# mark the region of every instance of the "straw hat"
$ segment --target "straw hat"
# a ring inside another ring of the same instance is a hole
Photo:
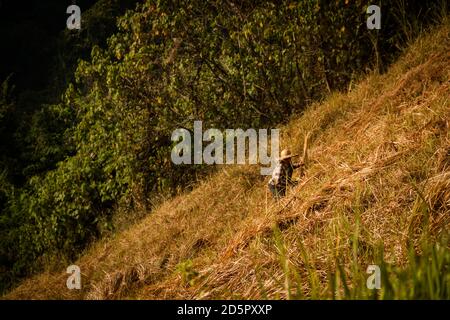
[[[285,149],[281,151],[281,154],[279,159],[277,160],[282,161],[299,155],[297,154],[291,154],[291,151],[289,149]]]

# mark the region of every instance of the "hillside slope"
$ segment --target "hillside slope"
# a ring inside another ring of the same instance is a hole
[[[450,26],[444,25],[417,40],[385,75],[373,75],[351,88],[348,93],[333,94],[324,102],[313,105],[282,129],[282,145],[301,153],[304,134],[311,132],[310,155],[311,161],[301,182],[278,204],[271,199],[266,187],[267,178],[260,176],[258,168],[250,166],[225,166],[191,192],[167,201],[138,224],[108,240],[99,241],[77,262],[82,274],[82,290],[67,290],[65,270],[44,273],[27,280],[4,298],[11,299],[75,299],[258,298],[285,298],[305,296],[314,298],[328,297],[331,275],[340,272],[350,277],[356,265],[365,275],[366,265],[379,262],[379,247],[383,246],[383,259],[387,264],[401,268],[406,267],[410,247],[421,253],[420,244],[424,240],[433,242],[448,233],[450,220]]]

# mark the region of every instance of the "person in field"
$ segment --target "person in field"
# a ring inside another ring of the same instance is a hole
[[[293,171],[300,168],[301,170],[299,177],[303,176],[308,162],[308,147],[309,139],[311,132],[308,132],[304,138],[303,151],[303,155],[300,162],[296,163],[292,163],[292,158],[299,155],[293,155],[289,149],[282,150],[280,157],[274,170],[271,178],[268,184],[269,189],[275,199],[279,199],[285,196],[288,186],[296,185],[299,182],[292,180]]]
[[[298,183],[292,180],[292,175],[294,170],[302,167],[304,163],[303,162],[297,163],[292,163],[292,158],[299,155],[292,155],[289,149],[282,150],[281,155],[273,172],[270,180],[268,184],[269,189],[275,199],[278,199],[286,195],[287,186],[294,185]]]

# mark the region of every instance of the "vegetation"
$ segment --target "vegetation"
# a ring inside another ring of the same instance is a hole
[[[182,298],[203,299],[226,298],[288,298],[449,299],[449,293],[449,155],[449,66],[450,24],[446,23],[420,37],[385,74],[374,73],[351,87],[350,92],[333,94],[322,102],[314,103],[300,115],[295,116],[282,128],[283,144],[298,152],[302,150],[303,136],[311,131],[310,165],[300,183],[280,203],[272,200],[257,168],[250,166],[224,166],[193,189],[164,202],[141,221],[108,239],[97,241],[75,262],[82,270],[82,290],[67,290],[65,268],[49,270],[26,280],[5,298],[68,299]],[[370,290],[366,287],[367,265],[377,264],[381,270],[381,290]]]
[[[420,253],[416,237],[429,229],[428,241],[442,236],[448,211],[446,157],[448,100],[448,28],[432,29],[428,26],[446,21],[445,1],[433,1],[423,5],[407,1],[383,1],[383,29],[370,31],[365,28],[367,1],[174,1],[123,2],[102,0],[83,13],[83,31],[57,32],[48,43],[58,40],[49,63],[54,66],[41,86],[15,80],[21,86],[14,90],[14,76],[2,72],[3,83],[0,98],[1,163],[0,182],[0,288],[3,292],[28,275],[47,270],[12,292],[12,296],[70,297],[78,293],[64,291],[54,273],[75,259],[90,278],[77,297],[106,298],[133,295],[137,297],[298,297],[324,297],[325,267],[341,270],[335,285],[346,284],[349,266],[353,266],[355,285],[359,267],[373,257],[370,253],[384,238],[386,255],[381,258],[404,267],[407,252]],[[255,168],[224,168],[207,178],[211,171],[205,166],[175,166],[170,160],[172,130],[182,127],[190,129],[194,120],[202,120],[205,126],[219,128],[261,128],[285,124],[283,142],[299,150],[304,133],[313,132],[312,164],[305,179],[282,205],[260,200],[268,198]],[[410,272],[429,270],[426,277],[417,274],[417,288],[428,282],[430,290],[417,290],[428,297],[446,297],[449,292],[438,275],[447,266],[448,256],[432,244],[422,253],[436,264],[408,264]],[[422,30],[425,34],[388,74],[382,75],[403,50]],[[402,298],[401,280],[389,280],[393,289],[382,296]],[[266,235],[280,222],[282,231],[275,240]],[[345,288],[340,297],[358,297],[365,294]],[[106,276],[92,268],[93,264],[108,271]],[[393,230],[407,230],[413,232],[397,236]],[[132,224],[152,210],[141,223]],[[296,285],[302,288],[296,293],[290,292]],[[345,261],[332,260],[336,257],[347,257]],[[376,224],[375,211],[382,221]]]

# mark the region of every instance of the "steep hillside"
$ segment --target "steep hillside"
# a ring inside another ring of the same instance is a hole
[[[420,274],[414,280],[401,277],[401,271],[423,266],[421,259],[408,259],[413,250],[418,256],[427,254],[426,244],[445,241],[443,246],[432,247],[438,255],[437,264],[429,264],[439,283],[445,284],[440,290],[441,297],[450,295],[448,238],[450,205],[450,28],[447,24],[418,39],[385,75],[375,74],[349,88],[349,92],[333,94],[323,102],[313,105],[282,128],[282,145],[301,153],[304,134],[311,132],[310,163],[300,183],[279,204],[272,200],[266,187],[267,178],[259,175],[259,168],[250,166],[226,166],[191,192],[167,201],[139,223],[111,239],[98,242],[76,263],[82,270],[82,290],[67,290],[65,270],[47,272],[25,281],[4,298],[61,299],[154,299],[179,298],[196,299],[324,297],[368,297],[373,294],[358,286],[365,283],[366,269],[369,264],[379,264],[390,279],[391,291],[382,286],[383,297],[418,297],[411,288],[421,283]]]

